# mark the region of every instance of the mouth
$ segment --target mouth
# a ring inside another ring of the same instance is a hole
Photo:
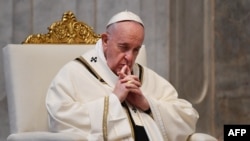
[[[127,64],[119,64],[117,68],[117,72],[120,72],[124,66],[126,66],[130,68]]]
[[[128,64],[121,64],[117,67],[120,69],[127,65]]]
[[[121,66],[120,64],[118,68],[121,69],[125,66],[127,66],[130,70],[131,68],[131,66],[127,64],[121,64]]]

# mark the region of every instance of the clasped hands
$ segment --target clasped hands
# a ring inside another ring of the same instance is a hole
[[[141,85],[141,83],[138,77],[134,75],[131,74],[131,72],[130,68],[126,65],[124,65],[121,70],[118,74],[119,80],[118,80],[114,89],[113,93],[117,96],[121,103],[124,101],[126,101],[133,106],[144,111],[145,111],[149,109],[149,104],[147,100],[142,93],[140,89]]]

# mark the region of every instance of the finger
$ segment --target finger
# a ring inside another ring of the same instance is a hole
[[[124,65],[120,71],[119,73],[118,71],[118,75],[120,79],[124,78],[127,74],[127,65]]]
[[[141,86],[142,85],[138,82],[133,81],[129,81],[125,83],[125,87],[128,89],[139,89]]]
[[[141,87],[141,83],[137,81],[128,81],[126,82],[127,86],[131,86],[134,85],[138,88]]]
[[[124,73],[118,72],[118,75],[119,79],[122,79],[126,77],[126,74]]]
[[[128,95],[133,96],[143,96],[143,94],[142,94],[140,89],[136,88],[138,89],[135,89],[131,88],[128,94]]]
[[[137,85],[141,85],[141,83],[138,77],[134,75],[128,75],[122,79],[120,79],[121,83],[133,83]]]
[[[121,70],[120,73],[125,74],[127,74],[127,65],[124,65]]]
[[[125,64],[126,68],[126,73],[127,75],[131,75],[131,71],[129,67],[126,65]]]
[[[133,85],[129,84],[131,85],[126,85],[125,87],[129,92],[136,91],[134,90],[139,89],[139,87],[135,85]]]

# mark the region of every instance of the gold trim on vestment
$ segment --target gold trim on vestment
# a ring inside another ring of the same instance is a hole
[[[131,119],[128,112],[130,112],[127,110],[130,110],[124,107],[123,108],[125,109],[129,122],[131,130],[131,132],[133,139],[135,139],[134,130]]]
[[[88,69],[91,74],[92,72],[92,76],[93,74],[98,80],[104,84],[107,84],[102,78],[92,67],[82,56],[79,57],[75,59],[80,62]]]
[[[103,137],[104,141],[108,141],[108,133],[107,124],[108,120],[107,122],[108,118],[107,120],[108,116],[109,102],[109,96],[106,96],[104,99],[104,104],[103,119]]]

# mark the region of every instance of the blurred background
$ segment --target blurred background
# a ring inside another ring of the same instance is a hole
[[[8,44],[20,44],[29,34],[48,33],[47,29],[53,22],[61,20],[63,13],[67,11],[71,11],[75,14],[77,19],[84,22],[93,27],[96,33],[101,33],[105,31],[105,26],[109,19],[116,13],[127,9],[139,15],[144,22],[146,31],[145,43],[148,55],[148,66],[152,69],[171,82],[177,90],[180,97],[189,100],[201,115],[197,125],[197,132],[201,132],[210,134],[223,141],[223,124],[250,124],[250,48],[250,0],[144,0],[52,0],[0,0],[0,43],[1,49]],[[9,133],[9,126],[7,100],[5,89],[3,66],[3,61],[2,49],[0,51],[0,140],[5,141]]]

